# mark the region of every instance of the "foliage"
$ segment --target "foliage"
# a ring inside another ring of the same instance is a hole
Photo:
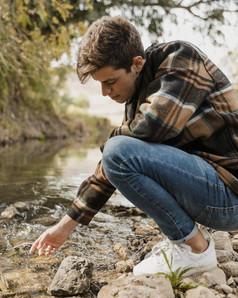
[[[156,273],[159,275],[163,275],[170,280],[174,293],[177,297],[184,297],[183,295],[187,290],[198,287],[199,286],[204,285],[200,283],[192,282],[185,284],[183,283],[182,279],[184,274],[189,271],[196,269],[195,267],[180,267],[178,268],[174,271],[172,271],[172,269],[173,255],[171,258],[170,263],[167,256],[163,249],[161,251],[164,257],[169,269],[170,273],[168,274],[161,272]]]
[[[73,6],[68,4],[66,0],[61,1],[53,0],[43,0],[39,1],[19,0],[14,1],[2,0],[0,6],[0,107],[3,112],[7,105],[11,101],[17,101],[32,108],[36,107],[40,110],[45,108],[49,108],[51,102],[58,97],[59,88],[67,72],[66,67],[62,66],[56,70],[51,67],[51,60],[60,58],[62,54],[68,51],[72,38],[79,34],[81,34],[86,30],[81,21],[74,29],[70,26],[65,27],[60,23],[58,19],[65,21],[69,18]],[[46,26],[51,27],[51,32],[45,35],[44,31]]]
[[[192,25],[190,21],[189,26],[192,26],[195,31],[200,31],[205,36],[209,36],[215,44],[217,41],[217,36],[222,34],[222,26],[230,23],[233,16],[237,23],[238,0],[228,0],[224,1],[220,0],[198,0],[194,1],[190,0],[138,0],[134,1],[128,0],[124,1],[120,0],[89,0],[85,1],[77,0],[69,0],[66,2],[74,8],[70,12],[70,16],[64,20],[62,18],[58,18],[59,23],[64,23],[65,25],[77,23],[80,20],[85,20],[87,25],[89,24],[103,15],[119,14],[127,17],[132,20],[135,24],[145,29],[149,32],[158,36],[162,35],[165,22],[168,21],[171,23],[176,24],[181,20],[181,15],[184,21],[190,16],[193,20]],[[44,30],[50,32],[51,28],[45,25]]]
[[[128,17],[136,24],[159,36],[163,34],[163,25],[166,20],[176,24],[179,18],[178,11],[185,11],[184,16],[192,15],[194,20],[198,19],[201,23],[194,22],[194,29],[209,35],[216,41],[217,34],[221,34],[221,26],[229,21],[228,15],[234,15],[238,9],[238,2],[234,0],[213,0],[209,1],[201,0],[194,1],[188,0],[161,0],[157,1],[149,0],[124,1],[120,0],[1,0],[0,5],[0,112],[6,111],[9,102],[13,101],[18,102],[25,106],[42,111],[50,106],[59,96],[59,90],[67,73],[67,67],[63,66],[52,68],[51,61],[59,59],[64,52],[69,54],[72,41],[84,33],[88,25],[96,19],[104,15],[113,14],[118,14]]]

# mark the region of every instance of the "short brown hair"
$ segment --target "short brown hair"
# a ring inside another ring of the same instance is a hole
[[[82,83],[94,72],[105,66],[114,66],[116,69],[123,68],[130,72],[131,65],[135,56],[141,56],[145,59],[145,54],[140,35],[136,28],[127,20],[118,16],[114,17],[105,16],[96,21],[90,26],[80,42],[79,47],[77,61],[77,72],[79,79]]]

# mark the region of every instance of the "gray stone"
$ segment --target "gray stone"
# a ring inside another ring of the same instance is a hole
[[[0,217],[3,219],[11,219],[18,216],[22,217],[18,210],[12,205],[9,206],[1,213]]]
[[[188,290],[185,294],[184,297],[187,298],[215,298],[219,297],[214,291],[205,287],[201,286],[198,287],[193,289]]]
[[[233,285],[235,285],[235,281],[233,277],[232,276],[227,280],[226,284],[230,286]]]
[[[128,275],[130,276],[125,277],[115,280],[110,281],[108,285],[102,287],[98,294],[98,298],[141,298],[175,298],[172,287],[169,280],[162,275],[138,276]]]
[[[228,232],[218,231],[217,231],[212,234],[212,237],[215,243],[215,249],[222,250],[232,250],[232,244],[231,246],[230,236]]]
[[[90,285],[92,277],[93,264],[85,259],[74,256],[69,256],[64,259],[59,268],[49,288],[50,294],[56,296],[62,296],[69,295],[69,296],[87,293],[90,289]]]
[[[232,293],[232,288],[229,286],[225,284],[223,284],[222,286],[221,284],[221,289],[227,294]]]
[[[226,283],[226,276],[224,272],[219,268],[217,267],[209,271],[205,272],[195,280],[198,282],[204,284],[209,287],[218,285],[222,285]]]
[[[0,253],[2,253],[6,251],[7,247],[6,239],[4,237],[0,236]]]
[[[130,256],[128,248],[121,243],[117,242],[113,247],[113,251],[117,252],[121,260],[128,260]]]
[[[232,261],[228,262],[220,264],[220,268],[223,270],[228,277],[232,276],[234,277],[238,277],[238,262],[237,262]]]
[[[138,226],[135,230],[135,235],[139,235],[143,236],[148,235],[157,235],[161,232],[159,230],[148,225],[141,225],[143,226]]]
[[[238,252],[238,239],[236,239],[238,238],[234,239],[231,241],[233,250],[236,250],[234,251]]]
[[[17,202],[12,205],[20,212],[23,212],[29,210],[29,204],[28,204],[25,202]]]
[[[238,253],[232,250],[227,251],[223,250],[216,250],[217,259],[219,263],[222,263],[230,261],[238,261]]]
[[[134,266],[134,262],[130,259],[125,261],[120,261],[115,264],[115,268],[117,272],[122,273],[128,272],[132,272]]]
[[[51,226],[57,223],[58,221],[59,220],[50,216],[44,216],[36,219],[34,219],[32,221],[33,223],[37,223],[45,226]]]

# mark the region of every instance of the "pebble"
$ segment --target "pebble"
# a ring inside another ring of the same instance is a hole
[[[20,216],[21,218],[21,215],[17,209],[17,208],[12,205],[8,206],[1,214],[0,217],[3,219],[11,219],[18,216],[18,217]]]

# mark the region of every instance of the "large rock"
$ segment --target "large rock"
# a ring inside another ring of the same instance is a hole
[[[9,206],[1,213],[0,218],[5,219],[11,219],[18,216],[18,217],[22,217],[21,215],[17,209],[17,208],[12,205]]]
[[[219,231],[217,231],[212,234],[212,237],[215,243],[215,249],[220,250],[232,250],[232,246],[229,233],[227,232]]]
[[[137,276],[129,275],[130,276],[110,281],[108,285],[102,287],[98,294],[97,298],[140,298],[144,297],[149,298],[175,298],[173,291],[170,281],[162,275],[141,276]]]
[[[90,289],[90,285],[92,277],[93,264],[85,259],[74,256],[69,256],[64,259],[59,268],[49,288],[50,294],[56,296],[64,296],[69,295],[69,296],[87,293]]]
[[[232,261],[228,262],[220,264],[220,267],[225,273],[228,277],[232,276],[233,277],[238,277],[238,262],[237,262]]]
[[[200,276],[197,278],[197,282],[204,284],[209,287],[218,285],[220,286],[224,284],[226,284],[226,276],[224,272],[219,268],[217,267],[209,271],[205,272]]]
[[[222,263],[230,261],[238,261],[238,253],[235,251],[231,250],[225,251],[227,250],[216,250],[216,252],[218,263]]]
[[[185,298],[217,298],[219,297],[216,292],[215,292],[212,290],[202,286],[199,286],[199,287],[192,289],[188,290],[185,294]]]

